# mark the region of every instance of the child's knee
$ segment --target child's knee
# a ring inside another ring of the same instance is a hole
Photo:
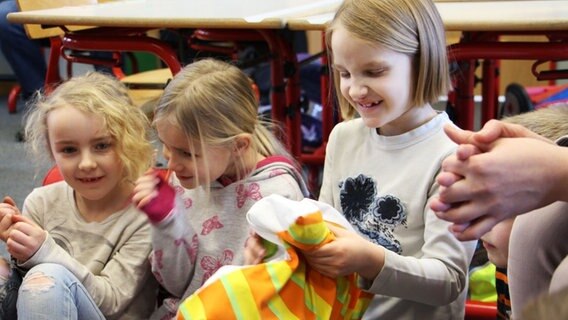
[[[31,274],[26,275],[21,285],[20,292],[39,293],[48,291],[55,286],[55,281],[53,277],[45,274],[41,271],[38,271]]]
[[[29,270],[25,276],[23,280],[22,284],[20,288],[20,293],[25,293],[38,294],[43,292],[47,292],[54,288],[56,285],[57,274],[68,271],[63,267],[56,264],[41,264]]]

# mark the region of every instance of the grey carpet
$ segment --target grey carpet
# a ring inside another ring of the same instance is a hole
[[[14,114],[9,113],[7,107],[7,96],[0,96],[0,197],[11,196],[21,208],[25,198],[35,187],[40,185],[45,172],[48,167],[45,163],[42,165],[37,164],[26,153],[23,142],[17,142],[15,136],[22,124],[22,120],[24,113],[23,106],[18,106],[18,112]],[[4,243],[0,241],[0,254],[6,256],[7,254],[4,247]]]
[[[0,196],[3,197],[7,195],[12,196],[20,208],[26,196],[31,192],[33,188],[40,185],[44,174],[50,165],[45,163],[42,164],[34,162],[34,158],[25,151],[24,143],[16,141],[15,135],[22,126],[22,120],[24,113],[23,107],[19,106],[17,113],[13,114],[8,113],[7,106],[7,98],[4,96],[0,96]]]

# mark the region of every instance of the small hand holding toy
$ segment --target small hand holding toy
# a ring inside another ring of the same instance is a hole
[[[175,190],[166,180],[155,172],[150,172],[137,180],[132,200],[141,211],[145,212],[151,222],[156,224],[164,220],[170,213],[174,207],[175,199]]]

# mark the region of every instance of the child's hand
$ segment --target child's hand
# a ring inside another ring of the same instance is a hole
[[[175,199],[175,190],[164,180],[152,172],[141,177],[136,181],[136,185],[133,191],[132,201],[139,209],[146,213],[151,222],[157,223],[163,220],[173,210]]]
[[[358,273],[366,279],[373,280],[381,269],[384,264],[384,248],[383,248],[368,241],[357,234],[346,230],[340,227],[328,223],[328,227],[336,236],[335,240],[313,251],[302,251],[310,266],[325,275],[334,278],[347,275],[353,273]]]
[[[21,215],[12,215],[13,224],[9,231],[6,243],[6,247],[11,256],[22,262],[26,261],[35,254],[47,237],[47,233],[30,219]]]
[[[8,237],[8,233],[12,224],[12,216],[21,214],[16,205],[15,201],[10,197],[6,196],[0,204],[0,239],[5,242]]]
[[[160,182],[160,178],[155,175],[154,173],[150,172],[141,177],[136,181],[132,199],[133,203],[139,208],[140,208],[151,202],[154,198],[158,196],[158,191],[157,186]]]
[[[7,196],[5,196],[0,204],[0,218],[1,218],[6,214],[20,214],[20,212],[15,202],[11,197]]]
[[[2,203],[4,203],[12,206],[16,208],[17,206],[15,201],[9,196],[5,196],[3,199]]]
[[[250,265],[257,264],[262,262],[266,255],[266,250],[263,245],[262,240],[254,231],[251,231],[245,243],[245,249],[244,253],[245,261],[245,265]]]
[[[0,239],[5,242],[8,240],[8,237],[10,229],[12,225],[12,220],[13,222],[12,216],[15,215],[14,211],[10,210],[9,211],[5,209],[0,209]]]

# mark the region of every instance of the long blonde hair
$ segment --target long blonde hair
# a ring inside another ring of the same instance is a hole
[[[53,92],[48,95],[38,94],[25,117],[25,137],[28,148],[31,152],[39,157],[46,154],[53,160],[53,154],[49,144],[47,118],[51,111],[59,108],[68,107],[72,108],[101,117],[106,128],[116,143],[116,150],[124,170],[124,179],[134,181],[148,169],[152,163],[153,149],[148,137],[149,121],[141,110],[133,104],[124,85],[116,79],[111,76],[95,72],[91,72],[84,75],[71,78],[57,87]]]
[[[412,101],[414,106],[420,106],[438,101],[439,97],[446,94],[451,88],[443,22],[432,0],[344,0],[326,31],[326,43],[330,57],[329,61],[333,61],[333,53],[331,47],[331,41],[334,31],[338,26],[342,26],[355,37],[368,42],[409,56],[413,58],[413,76],[414,94]],[[343,119],[350,119],[354,117],[356,111],[343,96],[337,95]],[[340,92],[338,72],[334,71],[333,75],[336,92]]]
[[[271,124],[258,118],[258,102],[253,90],[251,81],[244,72],[235,66],[222,61],[211,59],[204,59],[190,64],[182,69],[166,87],[155,111],[154,122],[166,119],[181,129],[187,138],[191,148],[192,141],[199,141],[202,146],[229,147],[240,134],[250,134],[252,138],[251,148],[263,156],[282,155],[290,158],[289,153],[283,145],[268,128]],[[243,172],[247,171],[243,163],[235,163],[242,168],[236,172]]]

